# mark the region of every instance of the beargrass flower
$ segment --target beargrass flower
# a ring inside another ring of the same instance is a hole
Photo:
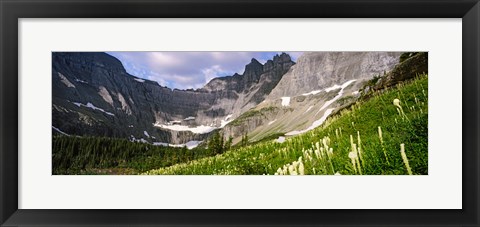
[[[288,170],[290,175],[293,175],[294,170],[294,166],[290,165],[289,167],[288,165]]]
[[[383,144],[382,130],[380,126],[378,126],[378,133],[381,144]]]
[[[393,105],[397,106],[397,107],[401,108],[400,104],[400,100],[398,99],[394,99],[393,101]]]
[[[299,173],[300,175],[304,175],[304,166],[302,162],[299,163],[299,169],[298,167]]]
[[[404,144],[400,144],[401,150],[400,150],[403,161],[407,169],[407,172],[410,174],[408,175],[412,175],[412,171],[409,165],[408,159],[405,153]]]
[[[357,155],[356,153],[352,151],[353,152],[349,152],[349,157],[351,160],[352,164],[354,168],[355,173],[357,172],[356,163],[356,159]]]

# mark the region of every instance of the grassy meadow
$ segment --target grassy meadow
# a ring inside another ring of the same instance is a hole
[[[232,148],[224,153],[213,156],[192,159],[188,161],[146,171],[141,174],[157,175],[298,175],[428,175],[428,75],[420,75],[416,79],[400,83],[393,87],[385,90],[374,92],[372,97],[361,99],[353,105],[329,117],[323,125],[313,130],[297,136],[289,137],[282,144],[273,140],[242,147]]]

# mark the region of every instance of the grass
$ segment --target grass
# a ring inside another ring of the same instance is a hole
[[[413,80],[399,84],[395,87],[375,93],[371,98],[359,101],[355,104],[331,117],[321,126],[311,131],[298,136],[288,138],[283,144],[272,141],[262,142],[245,147],[234,149],[223,154],[191,161],[163,168],[153,169],[143,174],[192,175],[203,175],[222,174],[233,175],[314,174],[331,175],[335,174],[348,175],[405,175],[409,174],[420,175],[428,174],[428,75],[421,75]],[[396,106],[393,102],[396,98],[401,102]]]

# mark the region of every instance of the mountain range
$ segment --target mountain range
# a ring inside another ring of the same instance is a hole
[[[102,52],[52,52],[52,129],[55,134],[86,136],[116,137],[162,145],[175,144],[185,144],[194,146],[203,141],[215,130],[221,130],[225,137],[232,136],[236,144],[244,134],[248,134],[251,141],[257,141],[270,136],[284,135],[288,136],[304,133],[320,125],[331,115],[358,98],[368,82],[374,77],[389,74],[399,63],[402,52],[310,52],[302,54],[294,63],[288,54],[283,53],[275,56],[263,64],[255,59],[245,66],[244,73],[225,77],[214,78],[201,88],[182,90],[161,86],[157,82],[137,77],[126,72],[121,62],[112,56]]]

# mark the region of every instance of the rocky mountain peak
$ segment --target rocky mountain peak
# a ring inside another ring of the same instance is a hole
[[[245,66],[245,70],[244,75],[249,75],[247,76],[261,74],[263,70],[263,65],[254,58],[252,58],[250,63]]]
[[[273,57],[273,63],[279,63],[290,62],[291,60],[291,59],[290,55],[289,55],[285,53],[281,53],[279,56],[278,54]]]
[[[294,96],[313,91],[327,88],[334,85],[338,85],[353,79],[367,79],[372,77],[380,72],[388,71],[392,69],[399,61],[400,52],[310,52],[306,52],[299,57],[296,63],[289,72],[283,75],[277,86],[270,92],[269,99],[275,99],[288,96]],[[287,58],[282,54],[277,58]]]

